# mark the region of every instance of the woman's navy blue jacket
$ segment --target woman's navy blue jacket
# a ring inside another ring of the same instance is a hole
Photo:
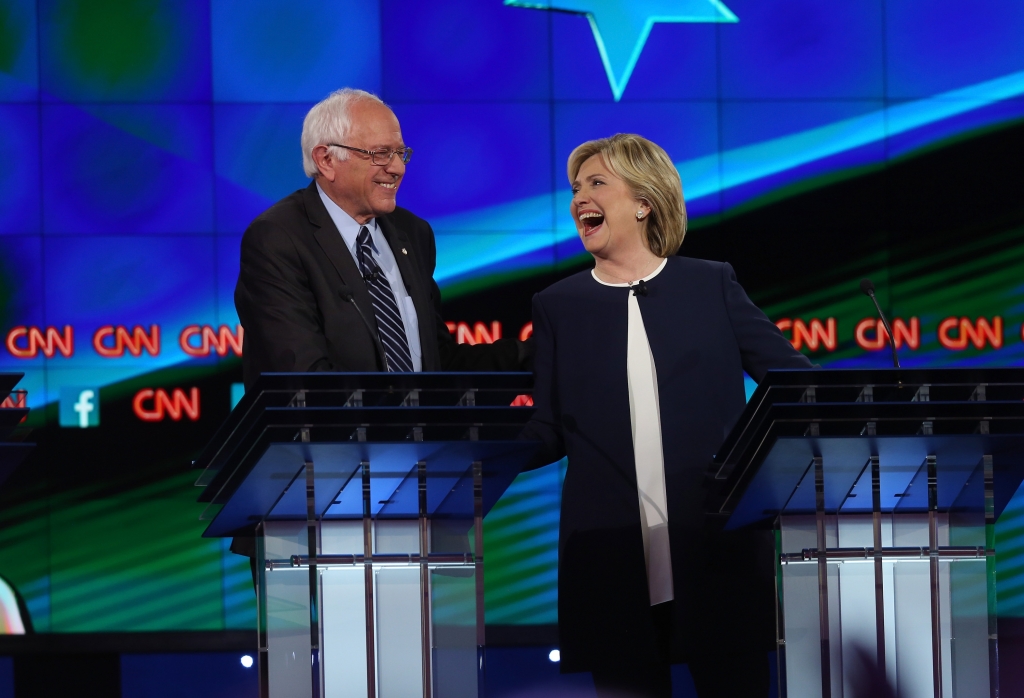
[[[562,671],[587,670],[607,662],[649,661],[657,651],[651,618],[642,543],[626,374],[628,289],[599,284],[587,270],[556,283],[535,296],[532,307],[536,345],[534,400],[537,410],[522,436],[543,442],[538,466],[568,455],[568,468],[563,487],[560,525],[558,603]],[[713,456],[745,406],[743,371],[759,381],[768,369],[812,366],[749,299],[728,264],[673,256],[638,299],[657,370],[675,592],[672,626],[672,662],[686,661],[696,642],[725,643],[722,650],[764,645],[774,638],[772,540],[767,532],[716,533],[704,525],[705,480]]]

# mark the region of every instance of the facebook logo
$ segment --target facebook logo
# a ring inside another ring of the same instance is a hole
[[[71,427],[86,428],[100,426],[99,388],[73,387],[61,387],[60,391],[59,412],[59,424],[63,427]]]

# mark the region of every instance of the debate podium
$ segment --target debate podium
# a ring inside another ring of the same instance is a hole
[[[25,418],[29,411],[26,405],[26,392],[15,387],[25,374],[10,372],[0,372],[0,485],[4,482],[24,460],[35,445],[31,443],[7,441],[8,437]]]
[[[517,396],[532,391],[531,373],[399,374],[263,374],[240,402],[195,464],[205,469],[197,484],[205,487],[199,501],[208,502],[206,538],[256,534],[260,691],[267,698],[337,696],[474,698],[481,695],[484,635],[482,519],[534,453],[535,444],[515,439],[533,409],[511,405]]]
[[[0,372],[0,487],[5,482],[35,447],[36,444],[10,440],[11,434],[29,413],[27,406],[27,391],[15,389],[24,374],[11,372]],[[15,635],[22,635],[33,632],[31,618],[18,591],[0,576],[0,633]]]
[[[1024,477],[1024,369],[789,370],[769,372],[715,458],[716,497],[709,510],[727,519],[726,528],[769,526],[776,529],[780,697],[842,697],[874,671],[883,674],[901,698],[998,696],[998,664],[994,524]]]

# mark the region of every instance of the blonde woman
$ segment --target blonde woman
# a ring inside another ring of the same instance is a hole
[[[768,695],[767,651],[773,639],[771,542],[761,533],[712,531],[701,512],[709,461],[745,405],[743,370],[759,381],[770,368],[805,368],[811,365],[747,297],[729,265],[677,256],[687,225],[680,175],[663,149],[638,135],[621,134],[579,145],[569,157],[568,173],[573,193],[571,213],[584,247],[594,257],[594,268],[558,282],[534,297],[536,413],[523,435],[544,443],[538,464],[569,456],[561,510],[559,580],[559,622],[562,671],[592,671],[599,696],[671,696],[670,664],[687,661],[700,697]]]

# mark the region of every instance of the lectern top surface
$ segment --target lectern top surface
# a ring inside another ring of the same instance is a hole
[[[715,478],[719,485],[709,505],[712,512],[731,515],[730,526],[768,520],[783,511],[807,511],[809,487],[804,477],[812,457],[823,457],[831,484],[826,486],[826,509],[832,513],[861,510],[869,497],[857,488],[870,455],[882,459],[885,487],[892,487],[881,507],[883,511],[906,511],[920,503],[920,498],[901,489],[906,486],[886,463],[897,462],[907,472],[918,473],[926,455],[936,455],[943,480],[941,492],[945,494],[967,484],[966,478],[956,483],[944,468],[954,461],[957,472],[977,467],[983,454],[996,458],[995,486],[998,510],[1019,485],[1024,467],[1024,405],[1024,368],[976,369],[770,370],[749,401],[742,415],[714,458]],[[942,506],[952,506],[953,501],[941,493]]]
[[[14,388],[24,375],[24,373],[16,372],[0,372],[0,400],[4,399]]]
[[[732,513],[729,523],[730,528],[771,521],[781,514],[807,514],[816,512],[813,458],[821,457],[824,479],[824,510],[828,515],[872,512],[870,457],[878,456],[880,479],[880,510],[884,513],[920,512],[928,509],[927,456],[935,457],[938,510],[984,511],[982,456],[992,455],[995,474],[995,515],[999,515],[1024,478],[1024,438],[1017,435],[982,435],[978,434],[884,437],[779,437],[760,465]]]
[[[427,516],[473,518],[474,463],[481,463],[482,506],[485,514],[535,451],[536,444],[525,441],[457,441],[453,442],[343,443],[273,443],[226,500],[205,533],[205,538],[232,535],[263,520],[306,520],[309,504],[306,474],[312,467],[314,512],[318,519],[360,519],[366,514],[374,518],[416,518],[419,514],[419,466],[422,462]]]
[[[0,408],[0,436],[4,436],[12,429],[20,423],[24,418],[28,414],[29,410],[24,408]]]
[[[976,368],[920,368],[820,369],[781,369],[769,371],[758,387],[787,386],[858,386],[873,385],[877,386],[892,385],[976,385],[981,383],[990,384],[1024,384],[1024,368],[1012,367],[1001,367],[993,368],[980,367]]]
[[[206,470],[196,485],[214,485],[219,492],[228,473],[233,472],[256,445],[296,439],[296,429],[306,428],[312,441],[337,441],[354,438],[353,430],[363,428],[362,438],[371,441],[411,438],[410,431],[417,427],[423,440],[448,440],[466,438],[465,431],[474,425],[499,432],[478,434],[479,439],[514,437],[533,411],[530,407],[510,405],[524,403],[516,398],[532,390],[532,373],[482,373],[292,373],[263,374],[241,400],[193,465]],[[515,427],[512,432],[498,427]]]
[[[301,390],[311,393],[323,391],[380,390],[398,391],[405,390],[476,390],[480,391],[497,390],[528,390],[533,387],[532,374],[528,372],[422,372],[408,373],[386,372],[373,373],[359,372],[311,372],[307,373],[262,373],[249,392],[292,391]]]

